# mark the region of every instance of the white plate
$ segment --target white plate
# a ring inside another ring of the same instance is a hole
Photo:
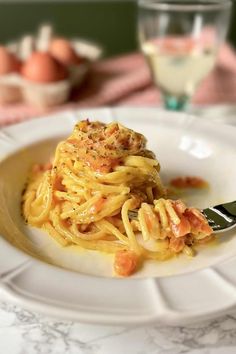
[[[183,256],[161,263],[148,261],[140,272],[131,278],[125,279],[112,278],[112,256],[106,256],[90,251],[79,251],[73,247],[62,249],[46,234],[36,229],[25,227],[20,212],[20,204],[21,194],[29,168],[35,162],[46,161],[54,149],[57,141],[69,134],[78,118],[89,118],[106,122],[116,120],[142,133],[148,138],[149,146],[156,154],[161,163],[163,179],[166,181],[176,175],[200,175],[211,183],[211,191],[190,197],[188,202],[201,208],[226,201],[236,200],[235,182],[236,178],[236,129],[230,126],[209,124],[200,119],[180,113],[171,113],[152,108],[106,108],[64,113],[30,121],[0,130],[0,234],[4,237],[0,237],[0,293],[2,297],[10,298],[28,308],[43,312],[49,315],[92,323],[113,324],[129,324],[146,323],[158,321],[167,324],[183,324],[217,316],[236,305],[236,235],[234,231],[221,236],[217,245],[201,248],[197,256],[191,260]]]

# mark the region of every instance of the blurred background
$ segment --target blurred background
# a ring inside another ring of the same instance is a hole
[[[102,45],[104,49],[104,55],[108,57],[134,51],[138,48],[136,33],[136,25],[137,3],[135,0],[111,0],[101,1],[97,0],[51,1],[39,1],[35,0],[27,1],[15,1],[7,0],[0,2],[0,21],[1,25],[0,38],[1,44],[21,36],[21,35],[34,32],[42,22],[49,22],[54,25],[56,32],[70,37],[77,36],[95,41]],[[228,38],[231,43],[236,47],[236,20],[236,6],[233,6],[231,26]]]
[[[103,1],[78,0],[74,1],[38,1],[34,0],[30,1],[11,1],[6,1],[0,2],[0,21],[1,25],[0,38],[0,42],[4,43],[25,34],[34,32],[42,22],[48,22],[53,24],[56,32],[68,36],[78,36],[95,41],[102,45],[105,51],[104,55],[109,56],[132,51],[137,47],[136,36],[136,1],[115,1],[111,0]]]
[[[156,63],[151,65],[152,56],[149,57],[142,43],[142,53],[140,50],[137,36],[138,0],[54,0],[48,1],[30,0],[26,1],[16,0],[0,0],[0,41],[1,45],[12,44],[7,48],[21,61],[14,64],[14,60],[10,57],[5,48],[0,47],[0,126],[39,116],[49,111],[60,109],[122,105],[132,105],[160,106],[173,110],[182,110],[194,107],[204,107],[199,114],[205,111],[205,107],[216,105],[236,105],[236,54],[234,49],[236,45],[236,0],[232,0],[233,5],[226,19],[222,10],[209,15],[216,20],[211,23],[226,31],[229,23],[229,14],[231,10],[231,19],[227,39],[230,45],[220,42],[219,51],[214,52],[213,47],[199,52],[197,58],[194,52],[184,52],[176,60],[163,56],[164,62],[157,64],[158,57],[155,49]],[[60,43],[53,53],[50,46],[57,37],[63,37],[64,43]],[[43,24],[49,24],[54,30],[51,36],[40,30]],[[85,39],[90,47],[86,49],[79,39]],[[169,75],[163,79],[166,85],[160,80],[160,72]],[[182,13],[175,21],[183,23],[182,17],[187,15]],[[177,94],[172,87],[175,82],[179,85]],[[51,83],[55,83],[56,89],[49,93]],[[216,0],[224,4],[220,9],[224,8],[228,0]],[[17,73],[11,82],[10,73]],[[61,89],[60,84],[63,80],[67,81]],[[154,71],[159,72],[155,81]],[[162,65],[170,66],[164,71]],[[190,29],[195,21],[190,20]],[[66,62],[61,56],[67,55]],[[58,67],[57,60],[63,65]],[[202,4],[207,4],[209,0],[205,0]],[[45,46],[39,47],[39,42]],[[68,39],[77,40],[68,42]],[[195,7],[195,2],[191,0]],[[36,56],[32,55],[36,51]]]

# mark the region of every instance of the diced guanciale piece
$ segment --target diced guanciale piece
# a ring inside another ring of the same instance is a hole
[[[190,223],[186,217],[185,216],[181,216],[180,218],[180,222],[181,223],[177,224],[172,223],[171,226],[171,230],[174,236],[178,238],[186,235],[191,232],[191,227]]]
[[[117,251],[115,255],[114,265],[114,269],[117,275],[124,276],[128,276],[134,273],[137,267],[138,263],[138,257],[133,251],[123,250],[121,251]]]
[[[102,210],[103,206],[106,201],[106,199],[101,197],[102,198],[98,199],[96,203],[94,203],[90,209],[90,214],[96,214],[100,211]]]
[[[188,220],[191,226],[191,229],[194,234],[201,233],[207,235],[205,236],[210,236],[213,232],[212,228],[209,225],[207,221],[200,211],[194,208],[188,208],[185,212],[184,214],[185,216]]]
[[[185,177],[179,177],[175,178],[170,181],[171,186],[178,188],[198,188],[196,189],[206,188],[208,185],[208,183],[203,179],[199,177],[189,176]]]
[[[169,241],[169,249],[174,252],[177,253],[181,252],[183,249],[185,245],[185,238],[183,237],[171,237]]]

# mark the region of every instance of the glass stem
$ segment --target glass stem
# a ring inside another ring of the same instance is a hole
[[[164,94],[163,97],[164,105],[167,110],[178,111],[184,111],[189,101],[189,97],[185,95],[181,96],[178,97],[167,94]]]

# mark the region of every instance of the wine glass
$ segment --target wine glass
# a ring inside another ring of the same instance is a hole
[[[230,18],[231,0],[210,0],[206,1],[190,0],[139,0],[139,9],[138,32],[141,49],[145,57],[150,68],[154,83],[159,87],[164,105],[168,110],[184,110],[188,102],[195,92],[197,87],[213,68],[216,61],[219,45],[224,41],[226,36]]]

